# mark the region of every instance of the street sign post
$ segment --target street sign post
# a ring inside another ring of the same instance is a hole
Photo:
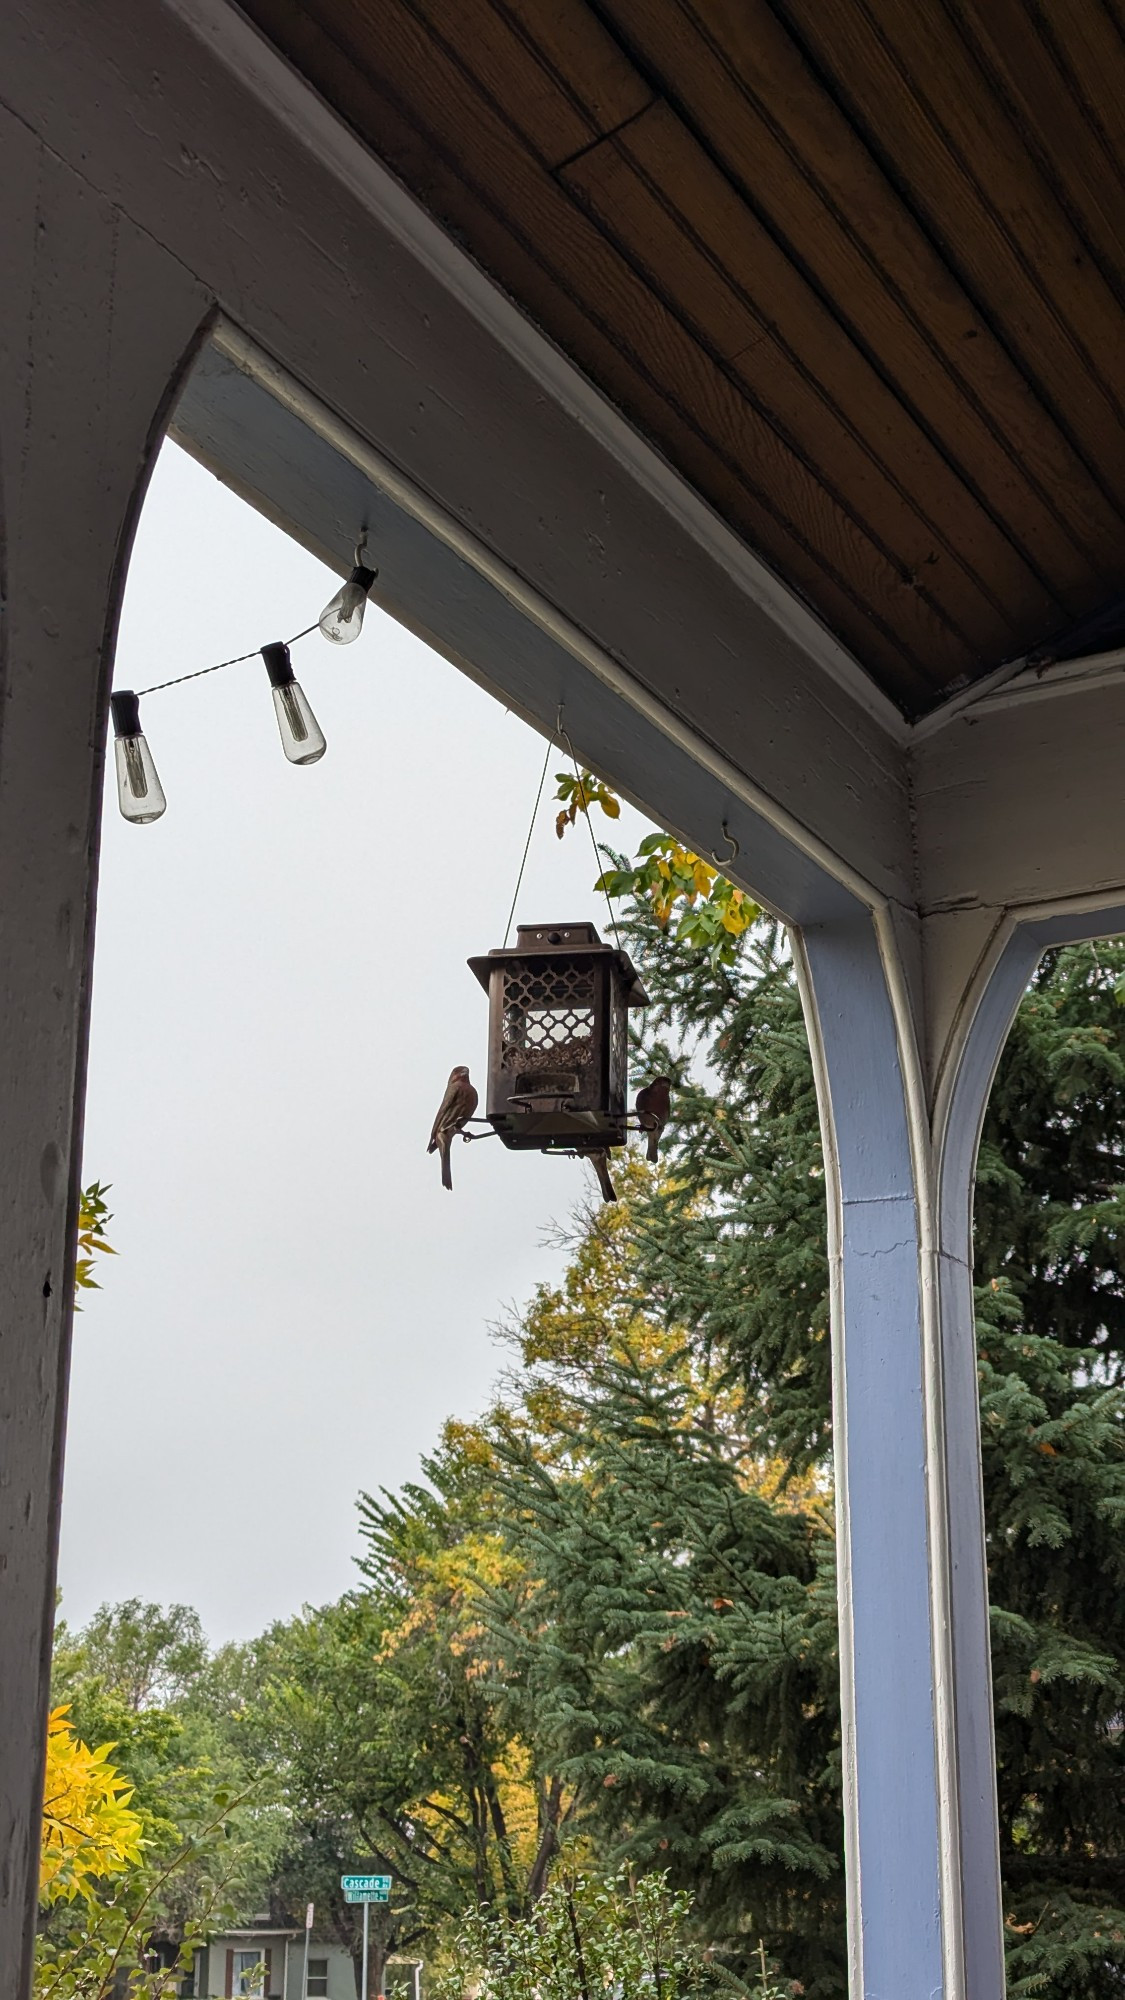
[[[341,1876],[341,1885],[347,1903],[384,1903],[389,1901],[393,1879],[389,1875],[354,1874]]]
[[[391,1876],[371,1874],[350,1874],[339,1878],[347,1904],[363,1904],[363,1928],[361,1984],[362,2000],[368,2000],[369,1988],[368,1976],[369,1956],[369,1919],[371,1903],[389,1903],[392,1881]]]

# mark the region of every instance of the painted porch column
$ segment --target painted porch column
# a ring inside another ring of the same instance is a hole
[[[132,524],[174,381],[208,304],[177,265],[5,113],[0,115],[0,269],[0,550],[4,616],[0,644],[0,1119],[7,1175],[0,1217],[0,1994],[18,2000],[30,1992],[43,1760],[72,1300],[84,1064],[106,700],[118,600]]]
[[[1004,1987],[978,1411],[971,1286],[971,1181],[981,1109],[1011,1010],[1004,1012],[960,1092],[960,1130],[972,1138],[945,1154],[941,1217],[911,988],[891,924],[858,910],[854,917],[802,931],[798,955],[818,1077],[825,1143],[832,1280],[834,1423],[850,1977],[851,2000],[1000,2000]]]

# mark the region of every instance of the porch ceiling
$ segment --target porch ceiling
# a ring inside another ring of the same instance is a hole
[[[346,0],[242,0],[252,20],[531,316],[816,611],[906,714],[918,715],[967,682],[1035,648],[1092,650],[1118,642],[1125,622],[1125,23],[1109,0],[667,0]]]

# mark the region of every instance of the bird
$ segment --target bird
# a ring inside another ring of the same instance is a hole
[[[656,1163],[659,1155],[659,1142],[670,1111],[671,1079],[664,1075],[657,1075],[639,1090],[635,1102],[635,1107],[643,1129],[647,1132],[647,1158],[650,1163]]]
[[[450,1159],[451,1140],[473,1116],[478,1102],[478,1094],[470,1080],[468,1066],[459,1064],[451,1071],[443,1098],[434,1122],[427,1150],[428,1154],[438,1149],[441,1155],[443,1187],[452,1192],[453,1186]]]
[[[592,1150],[588,1156],[593,1164],[601,1190],[603,1202],[615,1202],[618,1198],[610,1174],[607,1150]]]

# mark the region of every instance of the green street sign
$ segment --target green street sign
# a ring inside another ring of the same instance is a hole
[[[385,1903],[389,1901],[392,1884],[392,1877],[385,1875],[366,1874],[343,1875],[340,1879],[346,1902],[350,1904],[375,1903]]]

